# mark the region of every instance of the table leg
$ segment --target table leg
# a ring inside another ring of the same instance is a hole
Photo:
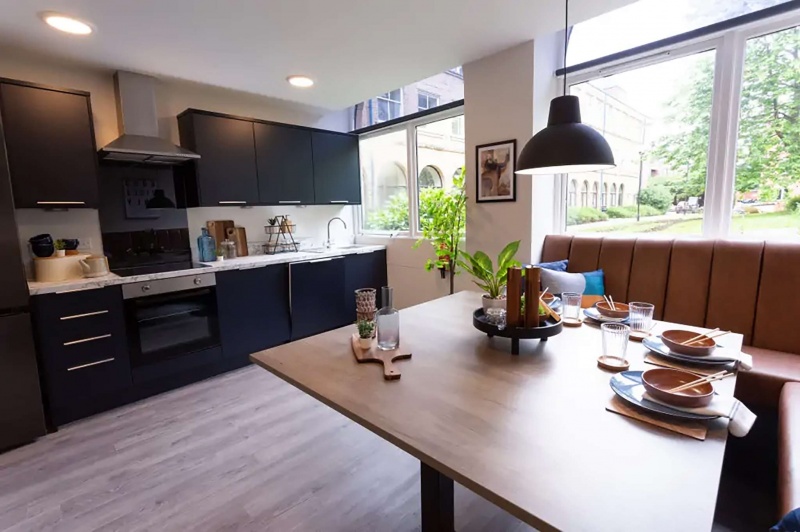
[[[454,487],[453,480],[440,473],[435,469],[421,462],[421,532],[454,532]]]
[[[517,338],[512,338],[512,355],[519,355],[519,344],[520,340]]]

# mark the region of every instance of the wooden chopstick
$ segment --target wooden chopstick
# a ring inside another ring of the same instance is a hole
[[[545,310],[548,315],[557,321],[561,321],[561,317],[550,308],[543,300],[541,296],[540,295],[539,302],[541,303]]]
[[[702,333],[699,334],[694,337],[690,338],[690,339],[680,343],[680,344],[685,346],[695,342],[703,338],[703,337],[713,333],[719,331],[719,328],[715,328],[714,330]]]
[[[667,393],[675,393],[689,389],[704,383],[708,383],[723,379],[734,375],[734,372],[728,372],[726,369],[717,373],[704,377],[695,380],[676,387],[667,391]]]
[[[617,311],[616,306],[613,300],[613,298],[609,293],[608,299],[610,303],[611,308],[613,311]]]
[[[681,344],[685,346],[690,346],[701,341],[705,339],[710,339],[714,340],[725,335],[730,333],[730,331],[721,331],[716,334],[707,334],[702,336],[696,340],[691,341]]]

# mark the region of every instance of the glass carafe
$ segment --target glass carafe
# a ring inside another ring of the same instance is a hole
[[[400,335],[399,331],[400,319],[399,313],[393,306],[393,289],[387,286],[382,288],[381,294],[381,298],[383,306],[376,314],[377,336],[377,344],[379,349],[384,350],[393,350],[398,348]]]

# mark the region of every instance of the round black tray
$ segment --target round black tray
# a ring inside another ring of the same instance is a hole
[[[508,327],[501,329],[487,321],[483,309],[479,308],[473,312],[473,326],[477,329],[485,333],[490,337],[497,336],[512,339],[512,355],[519,355],[519,339],[538,339],[545,342],[550,337],[561,333],[563,327],[561,321],[557,321],[552,318],[548,317],[544,323],[538,327],[531,328],[517,327]]]

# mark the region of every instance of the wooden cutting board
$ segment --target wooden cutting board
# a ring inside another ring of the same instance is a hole
[[[237,257],[248,256],[248,248],[245,227],[228,227],[226,230],[227,238],[234,241],[236,245]]]
[[[360,363],[371,362],[375,362],[383,364],[384,370],[384,378],[387,380],[396,380],[401,378],[400,370],[394,365],[394,361],[411,358],[412,354],[410,353],[403,354],[399,345],[397,350],[386,351],[378,349],[374,342],[370,349],[364,349],[360,347],[358,334],[354,333],[351,338],[352,347],[356,360]]]
[[[218,249],[223,240],[227,239],[227,229],[236,227],[233,220],[212,220],[206,222],[207,229],[209,233],[215,240],[215,245]]]

